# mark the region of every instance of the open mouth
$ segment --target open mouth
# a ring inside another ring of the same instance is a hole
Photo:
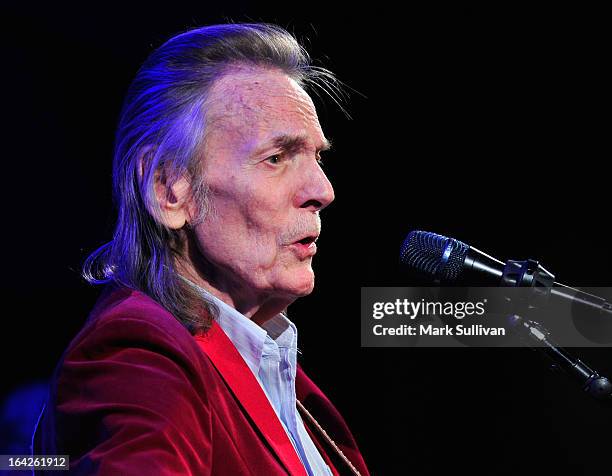
[[[304,245],[308,245],[316,241],[317,236],[309,236],[295,242]]]
[[[318,236],[317,234],[313,234],[296,241],[291,244],[291,248],[301,261],[307,258],[311,257],[316,253],[317,249],[316,243]]]

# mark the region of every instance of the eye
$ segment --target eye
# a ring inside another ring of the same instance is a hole
[[[273,165],[280,163],[281,161],[282,160],[280,155],[279,154],[268,157],[264,160]]]

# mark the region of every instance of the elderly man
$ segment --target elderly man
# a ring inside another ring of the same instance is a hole
[[[117,132],[113,179],[118,218],[113,240],[94,253],[85,264],[84,274],[91,282],[108,284],[84,327],[69,346],[55,372],[49,399],[34,436],[34,454],[68,454],[74,474],[317,475],[369,473],[352,436],[340,414],[297,364],[297,329],[284,313],[289,304],[313,291],[314,277],[311,265],[320,231],[319,212],[334,200],[334,190],[320,166],[321,153],[330,147],[305,87],[333,88],[335,79],[328,71],[310,66],[307,54],[287,32],[273,25],[236,24],[199,28],[174,37],[154,52],[141,68],[129,90]]]

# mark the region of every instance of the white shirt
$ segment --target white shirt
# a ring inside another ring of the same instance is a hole
[[[297,327],[285,316],[280,313],[260,326],[204,289],[183,278],[200,292],[204,298],[214,303],[219,311],[217,322],[232,342],[257,379],[293,445],[308,474],[312,476],[332,476],[332,472],[323,459],[306,430],[296,405],[295,383],[297,368]]]

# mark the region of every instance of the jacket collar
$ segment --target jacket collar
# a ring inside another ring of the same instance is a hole
[[[217,323],[213,321],[212,326],[206,334],[196,336],[195,338],[199,346],[210,359],[215,367],[260,431],[267,442],[290,474],[295,475],[306,476],[306,471],[293,446],[255,376],[228,337]]]

